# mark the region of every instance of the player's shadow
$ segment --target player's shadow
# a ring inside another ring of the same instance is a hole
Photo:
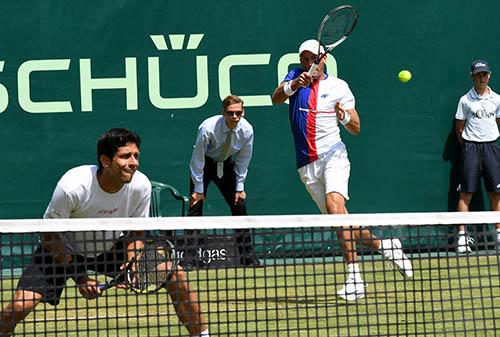
[[[347,301],[340,300],[335,296],[331,296],[325,299],[312,298],[308,298],[301,296],[267,296],[263,297],[244,298],[243,300],[247,302],[259,303],[266,307],[271,303],[273,303],[278,307],[288,307],[292,305],[298,308],[325,307],[330,307],[335,306],[339,307],[348,305]],[[234,304],[237,305],[242,299],[238,299],[238,302],[235,301]]]
[[[453,119],[450,132],[448,135],[442,156],[443,160],[450,163],[448,193],[448,204],[447,202],[448,211],[456,212],[460,193],[458,190],[461,172],[461,167],[460,163],[461,159],[461,146],[454,132],[455,121]],[[480,184],[478,190],[474,194],[469,207],[469,211],[482,211],[486,210],[482,184]],[[467,226],[468,233],[484,233],[485,229],[483,224],[479,225],[471,225]],[[449,244],[454,245],[456,230],[455,226],[450,226],[449,231]]]

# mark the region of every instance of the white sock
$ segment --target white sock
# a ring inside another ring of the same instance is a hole
[[[347,270],[349,274],[354,274],[359,273],[359,264],[357,263],[351,263],[347,264]]]
[[[359,264],[357,263],[349,263],[348,265],[347,263],[348,278],[351,278],[355,280],[356,281],[363,282],[360,272]]]
[[[497,242],[500,242],[500,228],[497,228],[496,231],[496,238]]]
[[[202,337],[210,337],[209,332],[209,330],[207,329],[203,331],[201,331],[199,336]]]
[[[465,235],[465,231],[458,231],[458,236],[464,236]]]

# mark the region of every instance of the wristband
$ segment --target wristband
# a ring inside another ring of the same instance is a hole
[[[344,119],[340,121],[342,125],[346,126],[350,121],[351,119],[351,117],[348,111],[346,111],[344,117]]]
[[[291,87],[291,81],[289,81],[285,83],[284,88],[284,93],[289,97],[293,95],[296,91],[296,90],[294,91]]]

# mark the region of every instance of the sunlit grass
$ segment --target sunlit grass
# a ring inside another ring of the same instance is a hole
[[[323,262],[312,261],[296,264],[297,260],[282,260],[283,263],[255,269],[247,268],[214,269],[188,272],[191,286],[197,290],[202,307],[206,314],[212,336],[492,336],[499,329],[500,313],[499,255],[461,257],[455,256],[413,259],[415,278],[405,282],[399,273],[387,270],[382,260],[365,257],[362,267],[365,281],[369,284],[366,297],[354,303],[347,303],[334,296],[345,279],[343,263],[339,261]],[[156,294],[140,295],[115,289],[108,290],[104,296],[92,301],[82,299],[71,282],[68,286],[58,307],[41,304],[16,330],[17,335],[42,336],[187,336],[187,331],[179,322],[167,293],[163,290]],[[2,305],[9,301],[16,279],[3,279],[1,293]]]

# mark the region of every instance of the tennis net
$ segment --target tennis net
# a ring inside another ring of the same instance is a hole
[[[9,336],[14,329],[14,336],[183,336],[207,333],[213,336],[495,336],[500,330],[500,259],[494,224],[500,222],[500,212],[451,213],[418,213],[220,217],[120,218],[40,220],[0,220],[2,278],[0,288],[2,316],[0,336]],[[171,247],[166,242],[172,242],[175,248],[166,255],[166,268],[154,270],[155,275],[165,274],[168,280],[148,293],[129,290],[138,283],[162,277],[141,277],[138,263],[131,263],[132,272],[119,271],[141,251],[141,242],[158,247]],[[81,293],[82,283],[88,289],[90,280],[95,279],[99,287],[113,279],[117,274],[120,285],[104,290],[95,298]],[[467,224],[466,253],[457,253],[456,224]],[[354,246],[353,236],[358,238]]]

